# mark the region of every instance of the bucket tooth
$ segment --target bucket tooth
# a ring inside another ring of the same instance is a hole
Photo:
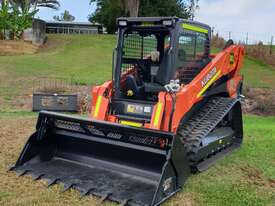
[[[16,167],[14,166],[10,166],[7,171],[8,172],[14,171]]]
[[[120,206],[127,206],[129,201],[131,201],[127,199],[127,200],[122,201],[119,205]]]
[[[62,189],[61,193],[63,193],[70,189],[74,186],[76,185],[72,183],[69,184],[64,184],[64,188]]]
[[[82,198],[87,195],[89,195],[91,191],[95,190],[95,188],[90,188],[86,190],[85,189],[82,193],[81,191],[81,198]]]
[[[44,176],[46,175],[44,174],[36,174],[32,175],[33,180],[36,181],[40,179]]]
[[[47,188],[48,186],[48,188],[56,184],[58,180],[61,180],[58,178],[54,178],[56,179],[52,179],[48,180]]]
[[[109,197],[113,194],[111,193],[106,193],[106,194],[102,196],[100,200],[100,204],[101,204],[109,198],[107,197]]]
[[[18,177],[19,177],[23,176],[29,172],[29,170],[22,170],[17,172]]]

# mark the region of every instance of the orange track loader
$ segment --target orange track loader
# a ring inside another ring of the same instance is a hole
[[[219,159],[242,145],[243,136],[241,104],[243,78],[240,73],[244,52],[243,46],[235,45],[232,40],[228,41],[225,48],[216,55],[210,55],[211,28],[207,25],[174,17],[165,17],[153,18],[145,17],[143,18],[121,18],[117,19],[118,31],[118,42],[113,54],[113,65],[112,80],[94,88],[92,92],[92,110],[89,118],[81,118],[43,111],[39,115],[36,132],[31,136],[12,170],[21,175],[29,174],[36,180],[42,178],[48,180],[49,186],[58,183],[64,184],[64,190],[74,188],[80,191],[82,195],[92,194],[101,197],[103,201],[108,199],[126,205],[159,205],[182,189],[185,182],[191,172],[203,171]]]

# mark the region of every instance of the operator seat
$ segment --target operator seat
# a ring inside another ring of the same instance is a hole
[[[171,78],[172,71],[170,67],[169,69],[169,61],[168,54],[169,50],[166,50],[164,53],[162,60],[162,61],[156,75],[155,80],[154,82],[148,82],[150,83],[145,82],[144,86],[145,90],[145,92],[150,93],[156,93],[162,91],[166,91],[164,86],[170,82]]]
[[[129,89],[133,91],[133,95],[137,98],[141,97],[143,94],[144,89],[144,85],[142,85],[138,84],[137,78],[132,75],[128,75],[126,78],[125,83],[127,90]]]

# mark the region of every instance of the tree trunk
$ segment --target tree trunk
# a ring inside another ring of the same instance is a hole
[[[124,0],[125,10],[126,8],[126,13],[130,12],[129,13],[130,17],[137,17],[138,15],[140,3],[140,0]]]

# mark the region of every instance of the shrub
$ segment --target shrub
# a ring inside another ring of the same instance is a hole
[[[266,45],[263,44],[263,42],[259,42],[258,44],[254,45],[245,45],[245,51],[248,56],[261,61],[266,64],[268,64],[274,66],[275,66],[275,54],[270,53],[270,48]],[[226,42],[224,38],[218,36],[218,34],[217,34],[212,37],[211,45],[214,47],[219,48],[224,48]],[[239,44],[244,44],[240,42],[239,42]]]
[[[220,48],[224,48],[226,42],[221,36],[220,38],[218,34],[217,34],[213,36],[212,35],[212,40],[211,44],[213,47]]]

